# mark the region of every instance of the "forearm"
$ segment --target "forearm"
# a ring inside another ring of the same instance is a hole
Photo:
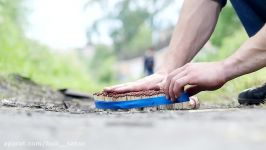
[[[160,68],[158,72],[164,72],[168,73],[177,68],[182,66],[188,62],[192,60],[192,59],[208,40],[215,27],[220,10],[220,6],[218,2],[214,0],[185,0],[183,4],[180,17],[176,26],[173,33],[169,46],[169,50],[167,54],[164,62]]]
[[[260,69],[266,66],[266,25],[264,25],[264,26],[256,35],[252,37],[243,44],[235,54],[223,61],[225,73],[226,80],[230,80],[242,75],[250,73]]]

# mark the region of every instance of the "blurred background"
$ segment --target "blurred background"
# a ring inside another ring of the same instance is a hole
[[[0,73],[4,76],[11,73],[17,73],[23,76],[30,78],[38,83],[48,85],[55,89],[62,88],[70,88],[87,92],[93,92],[100,91],[102,87],[124,82],[132,81],[151,73],[146,67],[150,64],[156,69],[160,63],[169,43],[173,29],[178,19],[183,0],[73,0],[0,0]],[[198,55],[193,61],[197,62],[222,60],[231,54],[248,38],[242,26],[231,5],[228,1],[219,18],[218,24],[213,35]],[[218,102],[222,100],[231,100],[235,98],[239,91],[254,86],[259,85],[265,82],[265,69],[255,73],[241,77],[228,83],[222,89],[212,92],[204,92],[199,95],[200,99],[212,102]],[[148,59],[152,55],[152,62]]]

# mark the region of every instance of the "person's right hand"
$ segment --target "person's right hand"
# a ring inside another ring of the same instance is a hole
[[[146,90],[158,90],[162,89],[162,82],[165,81],[166,77],[166,74],[162,74],[156,73],[155,74],[145,77],[134,82],[124,83],[126,84],[121,84],[109,87],[104,88],[104,91],[108,92],[112,92],[121,93],[137,91]]]

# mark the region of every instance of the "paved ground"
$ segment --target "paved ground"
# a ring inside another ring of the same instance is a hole
[[[244,150],[266,149],[266,109],[262,107],[250,108],[209,109],[186,111],[171,111],[143,113],[128,113],[124,112],[110,113],[103,112],[98,113],[75,114],[67,112],[57,112],[45,111],[42,109],[7,107],[2,106],[0,109],[0,117],[1,121],[0,126],[0,149],[18,149],[22,150],[27,149],[78,149],[101,150],[123,150],[128,149],[149,150],[166,149],[164,150],[191,149],[209,149],[234,150],[239,149]]]

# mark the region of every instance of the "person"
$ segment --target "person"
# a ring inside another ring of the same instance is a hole
[[[218,89],[224,85],[227,82],[235,78],[258,70],[266,66],[266,11],[266,1],[260,0],[231,0],[233,7],[237,13],[244,27],[250,38],[245,41],[234,54],[224,60],[212,62],[206,62],[190,63],[192,59],[208,40],[213,32],[219,15],[222,9],[226,5],[226,0],[185,0],[182,7],[180,16],[173,33],[169,46],[169,51],[162,66],[154,74],[133,82],[104,88],[105,91],[121,92],[136,91],[152,89],[163,89],[168,98],[174,101],[180,94],[184,90],[192,96],[202,91],[209,91]],[[255,90],[248,90],[238,96],[245,101],[238,101],[241,103],[246,103],[250,104],[257,103],[262,103],[265,98],[266,87],[264,84],[263,86],[254,91]]]
[[[147,75],[152,75],[154,72],[154,50],[153,48],[149,48],[144,57],[144,73]]]

